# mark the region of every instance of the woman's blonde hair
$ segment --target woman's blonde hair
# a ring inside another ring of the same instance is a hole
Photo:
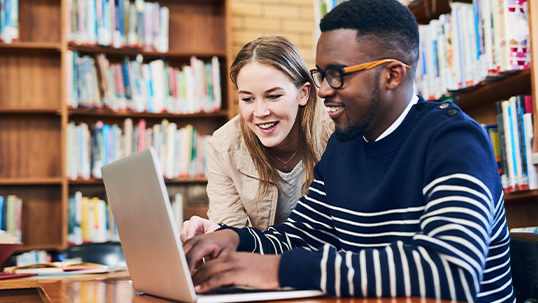
[[[282,71],[299,90],[305,83],[310,83],[310,94],[306,105],[299,108],[296,120],[299,124],[300,140],[299,148],[301,152],[305,175],[305,182],[300,193],[305,195],[313,178],[313,169],[324,151],[331,131],[326,127],[327,115],[316,95],[315,85],[305,62],[296,48],[288,39],[280,36],[260,37],[246,44],[237,55],[231,67],[230,74],[231,81],[237,86],[237,78],[240,71],[244,66],[250,63],[255,63],[267,65]],[[257,194],[258,199],[266,195],[271,182],[277,186],[278,190],[283,192],[278,181],[282,180],[275,167],[269,157],[267,148],[260,141],[253,131],[249,128],[240,114],[240,122],[242,135],[259,175],[260,183]]]

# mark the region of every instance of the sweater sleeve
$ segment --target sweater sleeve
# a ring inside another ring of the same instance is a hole
[[[251,229],[238,230],[241,241],[239,250],[263,253],[282,253],[279,269],[279,280],[281,288],[288,286],[300,289],[319,289],[333,296],[352,296],[377,297],[416,296],[472,302],[477,301],[491,240],[496,240],[503,251],[494,257],[506,268],[508,233],[504,219],[503,197],[490,144],[478,125],[466,122],[458,125],[445,126],[447,131],[439,131],[439,136],[431,138],[430,147],[427,154],[422,192],[425,208],[419,221],[420,229],[409,241],[395,241],[383,247],[365,248],[352,251],[343,251],[329,211],[331,206],[327,202],[319,162],[315,170],[315,180],[307,195],[303,197],[287,222],[280,226],[272,227],[264,233]],[[503,295],[508,300],[512,296],[509,276],[500,276]],[[345,230],[338,230],[338,234],[349,232]]]

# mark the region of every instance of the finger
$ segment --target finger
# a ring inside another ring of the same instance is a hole
[[[192,276],[193,284],[196,285],[204,282],[212,277],[220,274],[234,269],[233,264],[227,256],[223,256],[222,258],[214,259],[208,261],[197,269]]]
[[[188,226],[191,224],[189,224],[189,220],[188,220],[183,223],[183,226],[180,232],[180,239],[183,244],[188,238],[187,235]]]
[[[187,230],[186,235],[187,233],[187,239],[189,239],[197,235],[205,233],[203,231],[203,226],[199,220],[194,220],[194,218],[192,218]]]
[[[187,262],[188,262],[190,273],[192,274],[196,265],[196,263],[202,259],[202,257],[209,255],[215,255],[214,251],[217,250],[218,252],[218,248],[211,244],[206,241],[201,240],[198,238],[193,238],[186,241],[184,247]]]
[[[218,270],[214,268],[209,271],[197,276],[193,276],[193,283],[195,286],[195,292],[200,293],[204,292],[223,286],[236,284],[237,274],[233,268],[229,266],[221,266]],[[199,272],[197,271],[195,275]],[[206,266],[207,264],[203,266],[202,267]]]

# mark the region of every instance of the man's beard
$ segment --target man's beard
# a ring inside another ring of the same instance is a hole
[[[363,136],[365,131],[369,128],[370,122],[374,117],[380,104],[380,95],[378,86],[376,85],[372,94],[370,102],[369,116],[367,121],[361,123],[360,120],[351,125],[345,129],[340,128],[336,124],[335,127],[334,136],[336,140],[343,143],[351,141],[359,137]],[[380,72],[376,72],[375,79],[375,83],[377,84],[380,76]],[[349,117],[346,116],[348,121],[350,121]]]

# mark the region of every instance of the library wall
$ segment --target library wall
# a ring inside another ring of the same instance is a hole
[[[306,62],[309,69],[315,67],[314,56],[314,36],[316,25],[314,19],[313,3],[312,0],[231,0],[230,4],[231,12],[232,40],[232,52],[234,57],[246,43],[255,39],[261,36],[274,35],[281,35],[287,37],[296,46]],[[233,110],[238,114],[237,102],[233,102]],[[237,94],[233,95],[237,100]]]

